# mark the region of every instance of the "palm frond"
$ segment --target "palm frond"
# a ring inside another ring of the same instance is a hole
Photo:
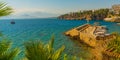
[[[26,56],[28,60],[47,60],[47,57],[46,52],[44,48],[44,45],[39,41],[29,41],[31,42],[26,42],[25,44],[25,48]]]
[[[61,54],[65,48],[65,46],[63,46],[60,48],[53,54],[52,59],[53,60],[58,60],[60,58]]]
[[[110,44],[109,42],[107,49],[105,50],[110,51],[117,53],[120,53],[120,34],[116,33],[116,39],[114,39],[113,42],[112,40]]]
[[[15,48],[15,49],[8,51],[6,51],[6,53],[2,55],[2,58],[0,60],[14,60],[17,55],[18,57],[19,52],[20,54],[20,49],[19,48]]]
[[[64,55],[64,60],[68,60],[67,54]]]
[[[48,44],[46,45],[48,50],[48,53],[51,54],[53,53],[53,48],[54,40],[54,36],[52,36]]]
[[[5,16],[10,14],[14,11],[13,10],[10,6],[7,6],[7,4],[3,2],[0,2],[0,16]]]
[[[1,56],[6,53],[6,50],[7,52],[10,48],[12,43],[9,41],[4,40],[0,41],[0,56]]]
[[[39,41],[30,41],[25,43],[25,50],[26,54],[25,54],[27,59],[30,60],[58,60],[60,58],[61,54],[63,51],[65,47],[66,46],[63,46],[57,50],[56,51],[53,49],[54,39],[54,35],[50,40],[48,44],[46,45],[43,44]]]
[[[1,41],[0,42],[0,60],[13,60],[20,52],[19,48],[11,49],[11,43],[12,45],[11,41],[3,40]]]

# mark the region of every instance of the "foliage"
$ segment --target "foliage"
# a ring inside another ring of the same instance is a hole
[[[45,45],[39,41],[30,41],[25,43],[25,51],[26,55],[25,53],[27,59],[30,60],[59,60],[61,56],[61,54],[65,48],[65,46],[63,46],[57,50],[54,50],[53,47],[54,41],[54,37],[52,37],[48,44]]]
[[[70,57],[67,56],[67,54],[64,55],[64,60],[76,60],[77,59],[76,56]]]
[[[64,60],[77,60],[77,57],[76,56],[68,57],[66,53],[64,56]],[[83,60],[81,57],[80,60]]]
[[[93,10],[87,10],[83,11],[75,12],[70,13],[59,16],[60,19],[78,19],[82,20],[83,19],[90,20],[94,19],[92,20],[100,20],[105,18],[109,16],[110,15],[114,15],[113,12],[109,11],[109,9],[107,8],[103,9]]]
[[[3,2],[0,2],[0,16],[5,16],[10,14],[14,11],[13,10],[10,6],[7,6],[7,4]]]
[[[61,60],[61,58],[59,58],[63,56],[61,56],[63,51],[65,48],[65,46],[63,46],[60,48],[56,50],[55,51],[53,47],[54,41],[54,37],[52,37],[48,43],[48,44],[45,45],[41,42],[37,40],[38,41],[33,41],[25,42],[25,54],[26,58],[23,59],[26,60]],[[63,59],[62,60],[77,60],[76,56],[72,57],[68,57],[67,54],[65,54]],[[79,59],[82,60],[82,59],[83,58]]]
[[[15,59],[15,58],[20,52],[19,48],[17,48],[11,49],[11,47],[12,43],[10,41],[4,40],[0,40],[0,60],[11,60]],[[11,7],[7,6],[7,4],[3,2],[0,2],[0,16],[5,16],[11,14],[13,11]],[[3,35],[0,31],[0,36],[4,36]]]
[[[15,58],[20,52],[19,48],[17,48],[11,49],[11,42],[6,40],[2,40],[1,42],[0,40],[0,60],[11,60],[15,59]]]
[[[107,50],[110,51],[117,53],[120,53],[120,34],[116,34],[117,36],[115,40],[111,41],[112,42],[108,45]]]

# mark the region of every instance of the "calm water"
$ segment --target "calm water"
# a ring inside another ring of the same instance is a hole
[[[62,46],[63,45],[67,46],[66,47],[65,51],[63,52],[68,54],[71,55],[79,55],[79,52],[83,52],[81,51],[82,49],[77,45],[78,44],[74,42],[67,37],[66,36],[65,37],[63,33],[68,30],[72,28],[86,23],[86,21],[85,20],[79,21],[76,20],[72,21],[65,20],[51,19],[19,19],[15,20],[16,24],[12,25],[11,23],[10,25],[10,20],[0,20],[0,31],[2,31],[2,32],[5,36],[6,37],[13,41],[13,47],[17,47],[16,46],[21,48],[21,50],[24,50],[23,45],[24,42],[30,40],[40,40],[44,42],[45,43],[46,43],[50,40],[49,39],[53,33],[55,36],[55,41],[54,45],[55,49],[56,49]],[[114,31],[115,32],[120,32],[120,26],[116,25],[116,23],[107,22],[101,21],[97,21],[98,22],[102,23],[100,24],[106,26],[110,29],[109,30],[110,33]],[[90,21],[90,22],[92,25],[95,21]],[[24,55],[23,54],[22,52],[20,56]]]

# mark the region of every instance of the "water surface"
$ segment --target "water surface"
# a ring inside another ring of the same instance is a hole
[[[80,25],[84,24],[87,22],[84,20],[72,20],[74,21],[67,20],[51,19],[17,19],[15,20],[16,24],[10,24],[11,21],[9,20],[0,20],[0,31],[3,31],[1,32],[5,35],[4,36],[8,38],[12,41],[13,41],[13,47],[20,47],[22,51],[23,49],[24,51],[23,43],[29,40],[40,40],[45,43],[47,43],[49,40],[52,34],[56,35],[55,36],[55,40],[54,47],[56,49],[62,46],[63,45],[65,45],[66,49],[65,49],[64,53],[71,55],[77,55],[78,57],[79,53],[83,52],[83,50],[79,47],[78,43],[75,42],[71,40],[66,36],[63,33],[68,30],[74,27],[76,27]],[[108,27],[110,33],[113,32],[119,32],[120,34],[120,26],[116,25],[116,23],[106,22],[102,21],[98,21],[96,22],[100,22],[100,24],[105,26]],[[90,24],[94,24],[93,23],[97,21],[91,21],[90,20]],[[20,56],[23,56],[23,54],[22,52]]]

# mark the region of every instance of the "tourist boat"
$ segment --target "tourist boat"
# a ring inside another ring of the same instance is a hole
[[[14,22],[12,19],[11,24],[15,24],[15,20]]]

